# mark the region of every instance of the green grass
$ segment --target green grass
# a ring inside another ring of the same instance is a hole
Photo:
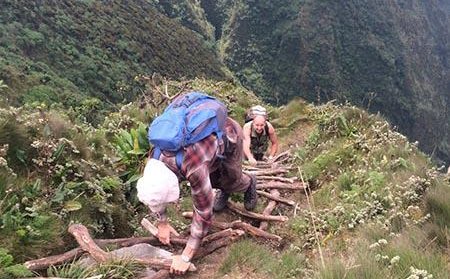
[[[363,259],[363,262],[359,262],[353,265],[348,265],[344,264],[341,260],[333,260],[326,263],[325,267],[320,269],[320,271],[313,277],[316,279],[380,279],[386,279],[391,277],[386,277],[387,273],[383,270],[373,261]]]
[[[442,249],[448,253],[450,252],[450,206],[449,202],[450,198],[450,186],[442,182],[439,182],[431,188],[425,197],[425,201],[427,208],[428,212],[430,212],[431,216],[432,223],[428,225],[428,230],[431,238],[435,238],[437,243],[442,247]]]
[[[103,263],[87,267],[82,266],[77,262],[68,263],[57,267],[52,266],[47,269],[47,272],[49,276],[65,278],[80,278],[78,279],[93,277],[93,276],[102,275],[101,279],[102,278],[120,279],[125,278],[136,278],[138,273],[143,270],[143,266],[140,264],[128,259],[121,259],[117,260],[109,260]]]
[[[228,256],[222,264],[219,271],[223,274],[229,273],[238,268],[243,268],[259,274],[268,276],[270,278],[282,279],[287,278],[301,278],[301,276],[305,271],[305,259],[303,255],[295,251],[285,251],[278,255],[266,247],[258,244],[250,240],[244,240],[232,245]]]
[[[401,257],[397,264],[391,266],[390,269],[392,276],[399,278],[406,278],[410,273],[410,267],[418,268],[425,270],[429,273],[433,274],[434,278],[445,278],[450,272],[446,258],[436,250],[433,239],[428,239],[427,232],[419,228],[412,228],[407,230],[399,237],[393,240],[382,252],[391,258],[395,256]]]

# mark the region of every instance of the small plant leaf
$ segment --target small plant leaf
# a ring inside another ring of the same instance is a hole
[[[64,206],[65,209],[70,212],[71,211],[76,211],[81,209],[82,208],[82,204],[81,203],[77,201],[71,200],[72,201],[67,201]]]

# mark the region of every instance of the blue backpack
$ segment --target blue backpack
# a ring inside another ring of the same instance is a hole
[[[214,133],[221,141],[227,115],[227,110],[226,106],[215,98],[199,92],[190,92],[176,98],[164,111],[161,115],[154,119],[150,126],[148,134],[148,138],[155,148],[154,149],[153,158],[158,159],[162,151],[169,151],[176,152],[176,162],[179,169],[181,167],[183,156],[182,148],[199,141]]]

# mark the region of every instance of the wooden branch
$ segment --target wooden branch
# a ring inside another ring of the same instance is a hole
[[[83,249],[82,249],[78,247],[78,248],[73,249],[62,254],[58,255],[51,256],[34,260],[31,260],[24,263],[24,266],[31,271],[39,270],[47,268],[52,265],[56,265],[65,263],[71,261],[76,258],[77,258],[84,253]]]
[[[281,168],[276,168],[278,169],[267,169],[255,171],[248,171],[244,170],[243,172],[251,175],[261,176],[276,175],[280,174],[284,174],[288,172],[289,171]]]
[[[240,230],[233,230],[232,228],[228,228],[218,232],[208,235],[202,239],[202,245],[204,245],[210,242],[216,241],[217,240],[223,238],[234,236],[239,236],[243,234],[244,234],[244,232]]]
[[[277,161],[272,164],[275,166],[282,165],[286,163],[287,161],[291,159],[291,157],[290,156],[286,156],[286,157],[278,159]]]
[[[155,236],[158,241],[160,240],[157,237],[158,233],[158,229],[149,221],[145,218],[144,217],[141,221],[141,225],[154,236]],[[171,244],[184,245],[187,243],[187,239],[181,237],[177,237],[172,235],[171,234],[170,241]]]
[[[155,227],[148,219],[144,218],[141,221],[141,223],[142,227],[143,227],[153,235],[153,236],[158,237],[158,228]]]
[[[289,157],[290,155],[290,150],[287,150],[287,151],[280,153],[273,158],[273,162],[277,162],[283,157]]]
[[[72,261],[82,255],[84,252],[83,248],[78,247],[59,255],[55,255],[34,260],[31,260],[24,263],[25,267],[31,271],[46,269],[50,266],[55,265],[59,265],[68,262]],[[109,245],[117,245],[121,247],[126,247],[141,243],[149,243],[155,245],[160,244],[158,240],[153,237],[134,237],[130,238],[106,239],[94,239],[94,241],[98,246],[103,248]]]
[[[247,232],[251,235],[257,237],[261,237],[267,239],[278,241],[281,241],[282,239],[280,236],[273,234],[267,232],[251,225],[247,223],[237,220],[238,221],[234,221],[231,223],[231,227],[238,229],[238,228],[243,230]]]
[[[277,202],[273,200],[269,201],[266,207],[263,211],[262,214],[265,215],[271,215],[272,212],[275,208],[277,204]],[[259,229],[263,230],[267,230],[269,222],[264,221],[260,223]],[[271,190],[270,193],[273,197],[279,197],[280,195],[279,191],[277,190]]]
[[[292,183],[298,178],[294,177],[288,178],[283,177],[271,176],[258,176],[257,178],[260,180],[269,180],[285,182],[293,184]]]
[[[195,254],[193,258],[194,259],[200,259],[210,254],[219,248],[227,246],[244,234],[243,230],[241,233],[237,235],[233,236],[229,236],[218,239],[215,241],[208,243],[205,247],[201,247]]]
[[[295,204],[295,202],[291,200],[286,199],[278,196],[274,196],[269,193],[265,192],[266,191],[257,190],[257,193],[260,195],[272,200],[285,204],[290,206],[294,206]]]
[[[277,189],[296,190],[303,190],[306,188],[303,183],[285,184],[287,183],[272,181],[265,181],[264,183],[258,184],[256,186],[257,189]]]
[[[253,236],[257,237],[261,237],[266,239],[278,241],[281,241],[282,239],[280,236],[276,235],[266,232],[247,223],[240,221],[241,220],[234,221],[231,223],[220,222],[213,220],[211,226],[224,230],[230,228],[236,229],[240,229],[248,233]],[[186,218],[192,218],[193,214],[192,212],[183,212],[182,215]]]
[[[257,161],[257,165],[256,166],[260,168],[271,168],[272,166],[272,164],[265,161]]]
[[[113,259],[112,255],[102,250],[93,240],[90,236],[86,227],[80,224],[74,224],[69,227],[69,231],[75,238],[79,244],[82,249],[87,252],[98,262],[103,262],[109,259]],[[134,258],[135,261],[158,269],[170,269],[172,263],[172,259],[143,258]],[[194,271],[196,270],[195,266],[192,263],[188,271]]]
[[[288,220],[288,217],[284,216],[268,216],[253,212],[245,210],[246,209],[241,208],[234,203],[230,201],[228,201],[227,205],[229,209],[241,215],[251,218],[259,220],[269,221],[273,221],[284,222]]]
[[[72,234],[82,249],[87,252],[98,262],[103,262],[110,258],[107,252],[103,251],[93,240],[90,236],[88,231],[86,227],[80,224],[71,224],[68,229],[69,233]]]
[[[78,247],[59,255],[55,255],[25,262],[24,266],[31,271],[41,270],[53,265],[59,265],[68,262],[72,261],[82,255],[84,252],[83,248]],[[109,245],[117,245],[121,247],[126,247],[141,243],[148,243],[154,245],[161,244],[157,238],[151,237],[134,237],[130,238],[106,239],[94,239],[94,241],[98,246],[103,248]],[[221,237],[234,236],[238,235],[237,231],[230,228],[229,229],[222,231],[209,235],[204,238],[202,243],[206,243],[211,242]],[[182,238],[171,238],[171,244],[184,245],[187,243],[187,240]]]
[[[134,237],[128,238],[108,239],[94,239],[94,242],[98,245],[103,248],[107,246],[108,245],[117,245],[121,247],[127,247],[132,246],[136,244],[143,243],[148,243],[152,245],[156,245],[160,244],[159,240],[156,238],[152,236],[148,237]]]

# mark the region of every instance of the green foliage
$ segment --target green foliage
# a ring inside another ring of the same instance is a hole
[[[287,232],[299,235],[298,245],[304,246],[313,245],[312,237],[318,231],[322,237],[318,239],[321,243],[334,235],[339,235],[348,229],[352,230],[374,219],[385,224],[394,232],[399,232],[412,224],[426,221],[417,206],[426,189],[437,182],[431,171],[419,172],[415,170],[429,168],[429,163],[420,153],[414,145],[408,144],[405,137],[390,130],[388,124],[379,117],[370,115],[353,107],[327,105],[311,108],[308,114],[315,126],[306,143],[296,154],[301,175],[315,190],[311,198],[316,206],[313,213],[316,225],[316,232],[313,228],[309,210],[304,210],[302,214],[293,220]],[[331,268],[340,268],[338,263]]]
[[[351,251],[353,258],[351,262],[347,262],[342,259],[337,260],[335,259],[328,261],[323,269],[321,267],[314,278],[413,278],[444,278],[448,272],[448,267],[444,255],[438,253],[432,239],[427,234],[427,229],[411,227],[396,235],[390,234],[375,224],[370,224],[363,233],[355,234],[353,248],[343,252],[344,253]],[[425,274],[431,275],[434,277],[425,277]]]
[[[214,34],[214,28],[207,19],[204,11],[201,6],[201,2],[191,1],[152,1],[154,6],[160,11],[164,14],[171,18],[175,19],[188,28],[196,32],[203,37],[204,40],[213,43],[215,39]]]
[[[254,91],[266,101],[274,104],[287,103],[297,96],[312,102],[324,103],[333,100],[343,103],[348,102],[374,112],[380,112],[411,139],[418,140],[423,150],[441,160],[440,163],[448,162],[450,157],[449,130],[449,113],[446,108],[450,105],[450,99],[444,96],[449,88],[435,72],[449,74],[443,52],[430,53],[426,45],[441,49],[449,49],[441,39],[446,34],[440,26],[448,26],[449,5],[440,2],[399,11],[394,3],[383,6],[369,0],[348,2],[301,0],[284,1],[281,6],[272,1],[223,1],[202,1],[207,16],[216,27],[216,36],[220,36],[219,47],[221,57],[242,84]],[[346,127],[345,118],[341,118],[342,132],[352,134],[351,126]],[[418,38],[426,38],[426,44],[412,48]],[[437,61],[432,67],[424,66],[424,61]],[[440,17],[430,16],[437,12],[447,16]],[[414,33],[407,31],[411,26],[417,26]]]
[[[41,104],[43,103],[47,105],[47,106],[57,102],[61,99],[53,89],[52,87],[45,85],[39,85],[32,88],[27,92],[25,94],[23,97],[22,102],[25,103],[36,103]]]
[[[349,191],[353,189],[356,186],[354,182],[355,182],[353,176],[352,178],[352,174],[348,172],[344,172],[346,173],[342,173],[337,179],[337,183],[341,191]]]
[[[60,102],[67,106],[76,107],[86,97],[97,98],[105,101],[102,106],[111,108],[113,103],[133,100],[142,90],[140,84],[134,81],[134,77],[142,73],[158,72],[171,77],[190,77],[201,76],[213,78],[221,78],[226,77],[222,69],[223,65],[216,57],[214,53],[195,32],[185,28],[175,20],[170,19],[157,12],[149,2],[135,3],[124,6],[118,1],[107,3],[91,1],[70,1],[56,5],[51,1],[44,1],[38,5],[32,2],[22,3],[12,0],[4,2],[0,17],[4,23],[0,25],[1,40],[0,47],[1,60],[0,65],[1,73],[0,78],[10,85],[7,91],[10,103],[20,104],[38,101],[47,103]],[[193,25],[198,26],[198,31],[211,39],[213,30],[204,18],[203,12],[197,4],[185,2],[180,13],[192,15]],[[92,108],[92,99],[83,104],[81,110]],[[93,116],[95,124],[100,122]],[[92,115],[87,115],[88,122]]]
[[[64,245],[64,240],[67,233],[65,228],[70,221],[79,221],[91,228],[93,233],[111,237],[115,235],[128,235],[130,229],[129,218],[134,212],[125,195],[129,189],[125,187],[114,167],[113,160],[116,151],[107,140],[107,132],[79,122],[76,116],[72,121],[63,111],[49,110],[45,106],[37,108],[28,108],[0,110],[1,117],[0,126],[2,133],[0,137],[0,195],[5,198],[0,201],[0,232],[2,236],[0,246],[7,248],[12,252],[16,261],[23,261],[25,257],[39,257],[51,251],[61,249]]]
[[[9,254],[8,250],[4,249],[5,248],[0,248],[0,278],[6,278],[4,279],[14,278],[25,277],[33,275],[33,273],[29,271],[26,267],[20,264],[13,264],[14,260],[12,255]]]
[[[75,262],[71,262],[73,263],[68,263],[61,265],[57,267],[53,266],[50,266],[47,270],[48,275],[53,277],[68,278],[85,278],[89,276],[87,276],[88,270],[77,263]]]
[[[119,160],[120,168],[127,170],[120,175],[125,178],[126,183],[131,183],[137,181],[141,175],[145,163],[144,159],[149,149],[149,143],[147,139],[147,126],[141,123],[136,129],[132,128],[130,132],[123,130],[116,136],[115,141],[116,149],[120,157],[120,162]]]
[[[143,270],[143,266],[137,263],[130,259],[121,259],[119,260],[113,260],[109,261],[89,267],[85,267],[81,266],[78,262],[67,264],[57,267],[52,267],[48,268],[47,272],[49,276],[57,277],[62,278],[79,278],[77,279],[91,278],[97,276],[101,276],[101,278],[135,278],[138,273]]]

